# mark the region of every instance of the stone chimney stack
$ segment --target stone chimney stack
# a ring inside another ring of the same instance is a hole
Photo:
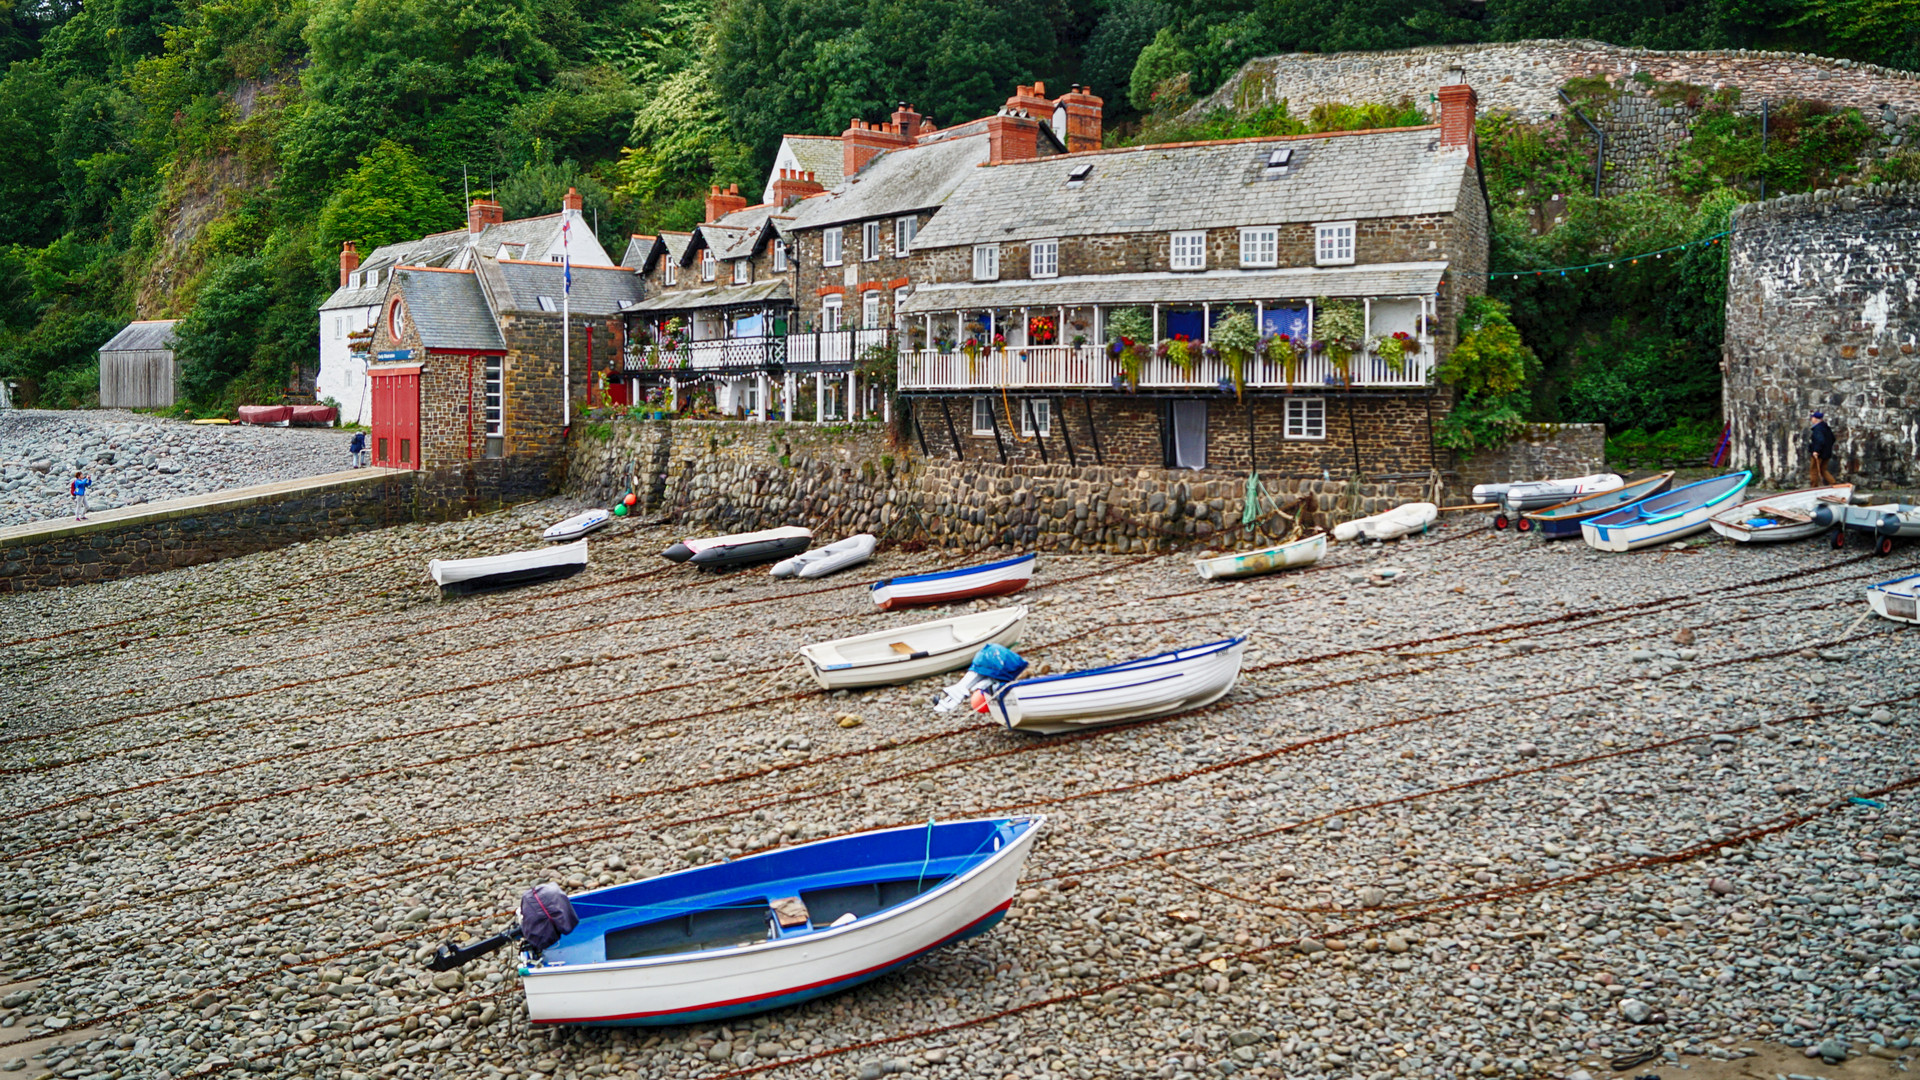
[[[570,187],[563,199],[563,211],[571,211],[578,212],[583,208],[583,199],[576,187]]]
[[[912,142],[918,137],[922,118],[908,102],[900,102],[891,117],[892,124],[908,144]]]
[[[732,184],[724,191],[716,185],[711,187],[710,193],[706,200],[705,223],[715,223],[728,214],[744,209],[749,205],[747,199],[739,193],[737,184]]]
[[[347,287],[350,275],[357,270],[360,264],[360,258],[355,246],[355,242],[349,240],[343,242],[339,258],[339,287],[343,288]]]
[[[468,222],[470,235],[479,235],[487,226],[500,224],[505,220],[500,204],[492,200],[482,198],[473,200],[469,208],[469,218]]]
[[[1057,100],[1055,106],[1064,108],[1066,115],[1066,128],[1062,139],[1069,153],[1100,149],[1103,136],[1103,99],[1094,95],[1089,87],[1073,84],[1071,91]]]
[[[996,165],[1013,161],[1031,160],[1039,156],[1039,134],[1041,125],[1051,121],[1053,105],[1046,97],[1043,82],[1031,86],[1021,85],[998,113],[988,118],[987,126],[990,142],[989,164]]]
[[[812,171],[781,168],[772,188],[772,204],[783,209],[802,199],[825,192],[824,186],[817,181]]]
[[[1454,81],[1439,88],[1437,94],[1440,104],[1440,146],[1445,147],[1465,147],[1470,165],[1477,162],[1477,151],[1474,130],[1477,113],[1477,93],[1465,83],[1463,73],[1455,69],[1448,73],[1454,77]]]
[[[842,133],[843,151],[843,178],[851,180],[875,157],[884,152],[909,146],[913,141],[905,136],[895,123],[867,124],[857,118],[851,118],[849,127]]]

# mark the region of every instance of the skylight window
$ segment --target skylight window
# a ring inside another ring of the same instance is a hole
[[[1270,151],[1266,159],[1266,169],[1271,170],[1283,170],[1290,165],[1294,150],[1288,146]]]
[[[1092,163],[1081,163],[1071,169],[1067,180],[1068,186],[1078,186],[1084,184],[1090,176],[1094,167]]]

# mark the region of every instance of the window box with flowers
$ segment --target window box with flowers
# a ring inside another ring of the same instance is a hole
[[[1314,339],[1310,347],[1312,352],[1326,355],[1333,368],[1347,385],[1351,386],[1351,362],[1354,353],[1364,347],[1365,311],[1358,302],[1350,300],[1330,300],[1323,297],[1315,301]]]

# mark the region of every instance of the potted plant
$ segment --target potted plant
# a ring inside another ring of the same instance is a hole
[[[1109,314],[1105,326],[1109,355],[1120,368],[1121,381],[1136,390],[1150,350],[1144,342],[1151,339],[1154,332],[1152,323],[1147,314],[1137,307],[1117,309]]]
[[[1162,342],[1158,350],[1160,358],[1169,362],[1186,374],[1191,374],[1194,364],[1194,351],[1185,335],[1177,335],[1174,339]]]
[[[1028,323],[1028,343],[1032,345],[1051,345],[1056,343],[1057,327],[1055,321],[1051,316],[1033,316]]]
[[[1417,341],[1410,335],[1403,331],[1397,331],[1392,334],[1379,337],[1373,343],[1373,352],[1392,372],[1401,373],[1405,371],[1405,359],[1408,353],[1417,349]]]
[[[1359,303],[1349,300],[1330,300],[1322,298],[1315,303],[1315,324],[1316,344],[1324,343],[1325,352],[1333,367],[1347,385],[1351,386],[1351,362],[1354,352],[1364,345],[1365,315]]]
[[[1075,334],[1071,340],[1071,345],[1077,348],[1083,346],[1088,342],[1084,334]]]
[[[1289,334],[1279,333],[1262,339],[1261,352],[1265,359],[1279,367],[1285,384],[1290,388],[1298,374],[1301,351]]]
[[[1223,321],[1214,329],[1209,350],[1215,352],[1224,361],[1233,383],[1237,399],[1244,396],[1246,362],[1259,347],[1259,336],[1251,315],[1245,312],[1237,312]]]

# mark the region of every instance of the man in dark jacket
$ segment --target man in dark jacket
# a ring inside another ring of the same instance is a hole
[[[1810,487],[1834,486],[1839,483],[1830,470],[1832,452],[1836,442],[1836,437],[1824,418],[1824,412],[1816,411],[1811,414],[1809,437],[1810,463]]]

